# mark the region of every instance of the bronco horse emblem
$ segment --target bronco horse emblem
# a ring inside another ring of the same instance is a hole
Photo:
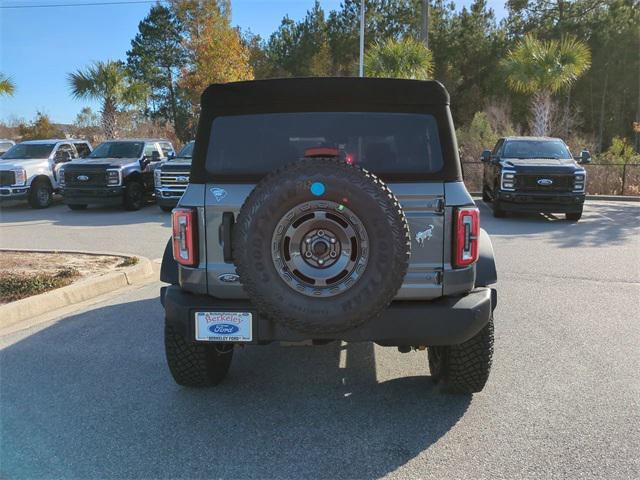
[[[430,224],[427,227],[424,231],[418,232],[415,237],[415,238],[417,242],[420,247],[423,247],[424,245],[425,240],[428,240],[432,238],[432,234],[434,226]]]

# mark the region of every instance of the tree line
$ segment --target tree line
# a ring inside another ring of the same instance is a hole
[[[640,11],[636,0],[507,0],[507,16],[499,22],[485,0],[476,0],[467,8],[458,9],[453,1],[433,0],[429,1],[428,49],[422,37],[421,0],[365,0],[365,76],[385,76],[440,80],[451,94],[452,111],[467,160],[477,159],[476,144],[508,134],[538,134],[562,136],[574,148],[588,147],[602,153],[612,145],[634,155],[640,150]],[[104,60],[69,74],[70,93],[77,98],[98,99],[102,107],[98,116],[83,108],[76,123],[110,138],[152,124],[154,129],[185,142],[194,136],[201,93],[209,83],[291,76],[354,76],[358,74],[360,0],[344,0],[338,9],[326,12],[317,1],[299,21],[285,16],[277,29],[267,39],[232,26],[229,0],[171,0],[154,5],[140,24],[124,61]]]

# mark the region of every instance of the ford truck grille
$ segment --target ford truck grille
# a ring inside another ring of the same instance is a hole
[[[64,172],[65,187],[78,187],[101,186],[106,186],[106,170],[98,170],[70,169],[67,167]]]
[[[15,172],[11,171],[0,171],[0,185],[10,186],[11,185],[15,184]]]
[[[573,175],[555,175],[533,174],[516,174],[516,190],[526,192],[572,192],[573,188]]]
[[[162,167],[160,178],[160,189],[164,198],[180,198],[186,189],[189,182],[190,171],[184,169],[180,170],[170,170]]]

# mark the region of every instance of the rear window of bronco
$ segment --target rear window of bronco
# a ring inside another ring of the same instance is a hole
[[[358,165],[379,175],[393,174],[434,173],[443,169],[443,159],[436,120],[432,115],[410,113],[335,112],[301,112],[242,115],[217,117],[213,122],[207,155],[206,170],[215,175],[240,175],[249,171],[254,174],[265,174],[305,156],[320,156],[324,154],[336,154],[350,163]]]

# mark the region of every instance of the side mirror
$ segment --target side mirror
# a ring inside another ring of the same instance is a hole
[[[168,155],[168,159],[172,159],[176,157],[176,153],[172,151]]]
[[[158,151],[153,151],[151,156],[151,160],[152,162],[156,162],[160,160],[160,155]]]
[[[150,158],[145,156],[141,159],[140,160],[140,164],[142,169],[145,169],[150,163]]]
[[[579,163],[584,164],[592,163],[591,162],[591,155],[589,151],[585,149],[581,151]]]
[[[482,153],[480,158],[481,162],[489,162],[491,158],[491,151],[489,150],[484,150]]]

